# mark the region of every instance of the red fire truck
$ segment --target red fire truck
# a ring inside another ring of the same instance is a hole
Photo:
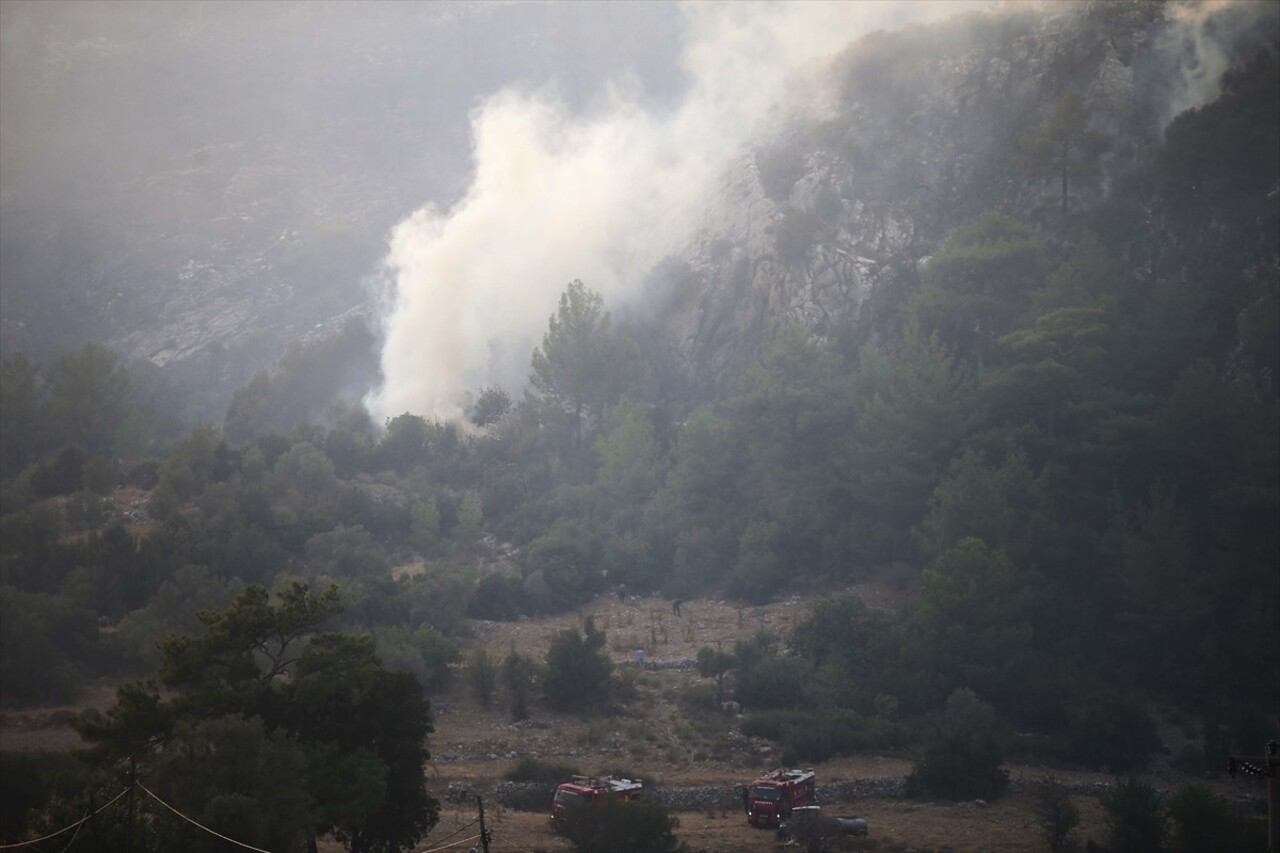
[[[554,796],[551,818],[552,827],[558,830],[563,827],[567,810],[578,804],[585,803],[601,803],[610,798],[620,801],[637,800],[641,795],[643,784],[641,780],[617,779],[610,776],[574,776],[573,781],[563,783],[558,786]]]
[[[752,783],[747,793],[746,804],[748,820],[753,826],[776,827],[789,816],[793,808],[813,803],[815,796],[815,774],[813,770],[795,770],[777,769],[763,775]]]

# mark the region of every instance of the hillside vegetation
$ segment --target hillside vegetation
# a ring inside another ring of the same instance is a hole
[[[245,842],[298,851],[327,834],[354,851],[407,850],[436,823],[440,806],[424,781],[430,698],[465,683],[481,705],[498,702],[517,720],[548,710],[612,721],[639,714],[645,671],[619,666],[641,647],[652,657],[691,623],[675,618],[682,600],[726,600],[743,611],[800,595],[818,599],[777,627],[696,639],[675,736],[712,761],[733,751],[697,728],[731,700],[744,709],[735,731],[789,764],[881,753],[911,760],[908,794],[953,800],[998,799],[1006,789],[1008,759],[1071,771],[1136,773],[1158,764],[1201,775],[1276,738],[1280,658],[1280,66],[1274,44],[1234,57],[1215,100],[1182,113],[1142,142],[1111,126],[1065,68],[1005,125],[964,125],[1000,138],[991,160],[956,155],[954,182],[909,181],[919,199],[877,183],[909,164],[857,128],[862,110],[888,119],[901,77],[866,72],[904,46],[964,52],[930,27],[860,41],[831,71],[847,84],[841,110],[818,124],[797,121],[749,164],[777,213],[765,248],[737,245],[711,274],[705,257],[670,261],[663,274],[700,288],[703,321],[732,286],[764,305],[787,288],[822,289],[821,260],[860,249],[846,242],[858,218],[879,206],[917,227],[878,259],[845,311],[780,312],[725,345],[718,325],[691,336],[675,302],[653,317],[612,310],[588,280],[568,282],[530,363],[530,388],[476,387],[464,422],[403,414],[377,424],[345,395],[372,361],[364,328],[301,343],[237,392],[223,421],[189,428],[165,409],[174,392],[92,342],[44,363],[13,352],[0,366],[0,701],[8,709],[75,704],[89,683],[122,684],[114,707],[77,719],[94,761],[71,771],[50,758],[0,831],[10,840],[65,826],[117,793],[127,766],[166,800]],[[485,647],[481,631],[582,608],[583,617],[539,646]],[[586,619],[600,597],[644,596],[665,613],[620,626]],[[153,850],[198,844],[176,820],[156,817],[136,832]],[[1102,16],[1090,22],[1123,44],[1151,20]],[[1201,799],[1232,833],[1257,829],[1205,792]],[[950,126],[921,102],[919,139],[936,141]],[[1032,39],[1033,24],[1018,17],[1006,30],[966,38]],[[1202,850],[1174,811],[1169,843]],[[1173,754],[1156,726],[1172,722],[1183,733]],[[894,591],[892,609],[857,594],[870,588]]]

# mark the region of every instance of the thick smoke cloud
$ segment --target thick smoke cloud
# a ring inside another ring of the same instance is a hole
[[[382,362],[385,385],[366,402],[377,419],[408,412],[447,419],[460,417],[470,391],[494,383],[515,391],[526,384],[530,360],[566,283],[579,277],[615,308],[629,300],[651,266],[687,239],[714,182],[754,138],[783,115],[816,104],[822,88],[805,71],[866,32],[986,7],[988,3],[692,3],[683,8],[688,30],[682,60],[690,85],[677,107],[654,108],[625,76],[606,83],[594,108],[573,114],[551,90],[509,88],[488,98],[471,116],[475,178],[466,195],[447,212],[424,206],[393,229],[386,264],[391,281]]]
[[[1229,69],[1230,57],[1248,53],[1253,50],[1273,50],[1280,25],[1280,4],[1247,0],[1198,0],[1190,2],[1183,1],[1168,7],[1172,26],[1168,35],[1172,50],[1167,51],[1176,63],[1177,77],[1162,120],[1163,127],[1182,112],[1203,106],[1213,101],[1220,94],[1222,74]]]

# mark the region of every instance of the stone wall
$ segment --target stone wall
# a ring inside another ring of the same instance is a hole
[[[656,799],[675,811],[696,811],[712,809],[741,810],[745,784],[677,787],[646,787],[644,794],[647,798]],[[853,802],[863,798],[891,799],[904,797],[905,779],[901,777],[875,777],[819,783],[815,787],[817,804]],[[555,786],[534,782],[502,782],[493,788],[490,797],[505,807],[523,810],[538,810],[544,807],[549,812]],[[1088,782],[1058,783],[1072,795],[1096,797],[1112,787],[1107,782]],[[456,784],[450,784],[447,798],[452,802],[471,801],[477,792],[469,787]],[[1008,789],[1009,794],[1021,793],[1036,784],[1036,780],[1012,780]]]

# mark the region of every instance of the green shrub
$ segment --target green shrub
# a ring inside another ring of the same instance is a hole
[[[28,478],[21,477],[0,487],[0,517],[15,513],[22,512],[32,505],[33,498],[30,490]]]
[[[837,737],[832,726],[823,724],[815,719],[811,725],[801,725],[791,724],[784,726],[782,739],[784,763],[808,762],[820,762],[826,760],[839,752]]]
[[[679,849],[679,841],[673,832],[680,822],[662,802],[652,799],[621,802],[611,798],[600,804],[588,803],[569,810],[565,816],[565,834],[578,850],[593,853],[670,853]]]
[[[764,659],[750,669],[740,672],[735,696],[745,707],[766,709],[793,708],[804,703],[804,688],[808,680],[808,666],[801,658],[772,656]]]
[[[749,523],[739,540],[737,561],[725,592],[730,598],[744,600],[753,604],[763,604],[771,600],[785,585],[785,574],[780,556],[782,532],[777,522],[756,520]]]
[[[501,679],[508,702],[509,711],[512,719],[518,721],[528,717],[528,707],[535,677],[538,669],[535,662],[513,650],[504,658],[501,669]]]
[[[88,786],[93,778],[90,770],[68,752],[23,752],[0,753],[0,843],[14,842],[22,839],[29,828],[33,810],[43,809],[54,796],[67,797]]]
[[[85,686],[81,667],[101,646],[93,614],[59,596],[26,593],[5,585],[0,585],[0,683],[3,687],[0,703],[3,707],[71,702],[77,699]]]
[[[907,732],[903,725],[889,721],[866,717],[850,710],[839,710],[820,715],[794,710],[777,710],[750,714],[743,723],[742,730],[747,736],[767,738],[783,745],[785,759],[819,763],[834,756],[896,749],[906,741]]]
[[[121,482],[121,476],[118,464],[114,461],[102,455],[98,455],[83,465],[82,472],[85,489],[100,495],[107,495]]]
[[[388,670],[411,672],[417,677],[424,691],[430,694],[439,693],[447,687],[452,675],[452,665],[460,660],[460,653],[454,643],[434,629],[430,624],[422,623],[414,632],[400,626],[376,626],[371,632],[377,644],[378,652]]]
[[[589,710],[599,708],[608,699],[612,662],[605,653],[605,633],[596,629],[592,617],[587,617],[582,634],[575,628],[565,629],[554,636],[546,657],[545,693],[548,700],[554,707],[564,710]]]
[[[147,457],[130,462],[124,473],[124,480],[127,485],[144,490],[151,490],[158,482],[163,461],[155,457]]]
[[[742,731],[746,736],[763,738],[776,741],[780,741],[788,724],[797,723],[801,725],[811,725],[816,722],[816,717],[806,712],[790,710],[774,710],[749,714],[743,722]]]
[[[469,681],[473,694],[482,707],[486,709],[490,707],[497,684],[497,668],[488,655],[484,647],[480,646],[474,650],[468,663],[467,672]]]
[[[691,712],[711,712],[719,709],[715,686],[708,684],[695,684],[687,687],[680,691],[679,698],[681,705]]]
[[[37,497],[47,497],[71,493],[83,488],[83,467],[88,458],[83,450],[74,446],[64,446],[51,458],[38,463],[30,473],[29,481],[33,494]]]
[[[959,688],[949,697],[943,718],[926,740],[923,757],[917,762],[907,780],[908,796],[932,795],[957,800],[978,799],[992,800],[1002,795],[1008,783],[1008,772],[1001,768],[1002,753],[997,720],[991,706],[981,700],[968,688]]]
[[[697,653],[698,672],[703,678],[714,678],[716,687],[715,698],[716,703],[724,701],[724,679],[727,673],[737,665],[737,659],[733,654],[715,649],[709,646],[703,646]]]
[[[1244,820],[1231,809],[1228,804],[1202,784],[1189,784],[1169,799],[1166,808],[1173,825],[1172,845],[1176,850],[1188,853],[1211,853],[1215,851],[1231,849],[1235,850],[1258,849],[1247,845],[1244,836]]]
[[[1051,851],[1058,853],[1068,848],[1068,838],[1073,829],[1079,824],[1079,811],[1072,801],[1070,795],[1053,779],[1038,784],[1032,789],[1033,809],[1037,824],[1041,827],[1042,836]]]
[[[528,578],[540,574],[543,586],[539,588],[526,584],[525,594],[530,598],[530,605],[544,612],[560,612],[588,600],[600,591],[601,583],[599,573],[595,568],[597,556],[593,549],[593,540],[587,531],[581,530],[570,524],[560,524],[531,542],[521,551],[521,565]]]
[[[1099,798],[1107,813],[1106,820],[1108,845],[1120,853],[1153,853],[1161,847],[1164,831],[1163,818],[1158,798],[1151,785],[1131,776],[1117,783],[1115,787]]]
[[[515,621],[523,610],[528,609],[524,599],[524,585],[520,578],[496,574],[489,574],[480,579],[467,605],[467,615],[472,618],[499,621]]]
[[[636,685],[642,683],[642,674],[638,669],[628,668],[618,672],[616,677],[612,682],[612,689],[613,697],[618,701],[625,704],[633,701],[640,695]]]
[[[1150,754],[1161,746],[1153,721],[1136,701],[1111,690],[1100,690],[1082,697],[1068,707],[1066,739],[1069,759],[1095,770],[1109,769],[1113,774],[1137,770],[1145,766]]]

